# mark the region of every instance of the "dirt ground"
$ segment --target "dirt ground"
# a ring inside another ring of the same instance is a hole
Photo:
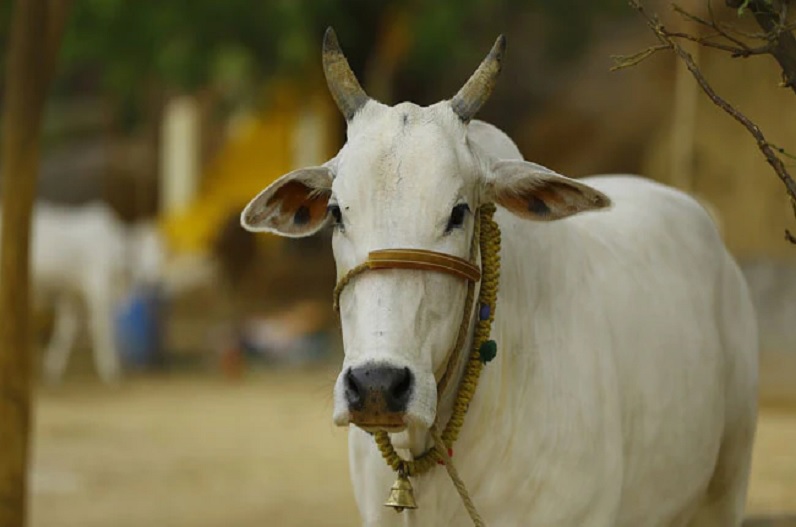
[[[172,376],[137,379],[110,390],[95,383],[71,381],[58,389],[42,389],[38,399],[32,478],[31,526],[36,527],[250,526],[350,526],[359,524],[347,472],[346,432],[331,425],[331,391],[336,372],[332,367],[305,371],[276,371],[252,374],[237,382],[208,377]],[[796,397],[789,399],[796,373],[796,360],[787,376],[778,361],[769,376],[782,379],[788,386],[764,391],[749,499],[749,514],[769,516],[796,512]],[[796,523],[759,522],[759,526],[795,526]]]

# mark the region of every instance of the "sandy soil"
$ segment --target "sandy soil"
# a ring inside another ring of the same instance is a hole
[[[70,383],[57,390],[42,390],[38,402],[32,484],[32,527],[236,526],[342,526],[359,525],[347,473],[346,432],[331,425],[331,390],[336,372],[328,368],[306,372],[274,372],[254,374],[239,382],[193,377],[140,378],[112,391],[92,383]],[[751,515],[796,512],[796,404],[789,408],[780,396],[776,405],[768,406],[761,412],[749,502]],[[755,523],[765,527],[796,525],[788,523]]]

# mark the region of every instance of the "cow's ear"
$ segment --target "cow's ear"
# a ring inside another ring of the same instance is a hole
[[[556,173],[538,164],[519,160],[502,160],[494,162],[486,179],[485,197],[486,201],[492,201],[521,217],[539,221],[549,221],[564,218],[582,212],[610,207],[611,201],[606,195],[587,185]]]
[[[241,224],[244,229],[253,232],[270,232],[284,236],[297,238],[311,235],[317,232],[327,224],[329,216],[327,210],[333,178],[333,173],[327,165],[296,170],[279,178],[261,192],[246,206],[241,214]]]

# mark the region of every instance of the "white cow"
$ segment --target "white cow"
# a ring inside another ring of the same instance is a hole
[[[289,173],[265,189],[242,212],[244,227],[298,238],[333,224],[333,249],[340,278],[367,259],[370,251],[394,248],[418,248],[468,259],[473,236],[474,212],[487,201],[499,205],[496,218],[503,235],[500,286],[492,335],[498,346],[498,357],[486,366],[454,450],[453,461],[487,525],[550,527],[726,527],[741,526],[756,418],[757,338],[754,312],[744,280],[706,212],[686,194],[634,176],[601,176],[574,181],[523,159],[513,142],[494,126],[470,120],[492,90],[503,52],[502,38],[454,99],[423,108],[407,102],[390,107],[366,97],[330,31],[324,41],[324,64],[330,90],[348,122],[348,141],[330,163]],[[443,467],[411,479],[419,509],[398,514],[382,506],[394,477],[368,432],[386,430],[405,459],[431,449],[430,425],[450,414],[450,399],[437,400],[435,372],[443,371],[461,321],[467,282],[448,274],[409,269],[388,269],[361,273],[343,289],[339,304],[346,357],[335,388],[334,422],[341,426],[352,424],[349,437],[351,475],[364,526],[459,526],[471,523]]]
[[[32,230],[31,259],[33,286],[39,301],[47,297],[54,303],[55,311],[53,334],[44,354],[43,367],[46,378],[51,381],[59,380],[65,370],[70,352],[74,345],[79,327],[81,300],[85,308],[97,372],[105,382],[117,381],[120,371],[119,357],[114,339],[114,310],[127,287],[126,254],[126,233],[124,227],[111,208],[101,202],[79,207],[69,207],[37,202],[34,208]]]

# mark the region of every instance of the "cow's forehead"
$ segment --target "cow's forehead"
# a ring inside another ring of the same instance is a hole
[[[404,103],[391,107],[377,104],[364,109],[350,128],[348,141],[339,158],[335,190],[343,200],[348,195],[357,198],[365,196],[382,204],[415,203],[424,199],[456,200],[455,194],[470,183],[472,171],[472,156],[465,141],[466,128],[444,104],[425,107]]]

